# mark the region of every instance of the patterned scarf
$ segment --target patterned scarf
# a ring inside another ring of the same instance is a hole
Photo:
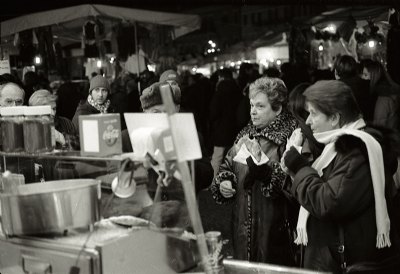
[[[90,93],[87,100],[89,104],[102,113],[108,113],[108,109],[110,105],[110,100],[107,99],[102,105],[101,105],[94,101],[91,94]]]
[[[389,234],[390,228],[390,221],[387,210],[385,196],[385,180],[383,160],[382,150],[380,144],[369,134],[359,129],[365,127],[365,123],[363,119],[359,119],[342,127],[342,128],[314,134],[315,137],[318,142],[325,144],[325,147],[322,153],[315,161],[312,166],[318,173],[321,177],[323,173],[323,169],[329,165],[337,155],[335,148],[335,142],[339,136],[346,135],[351,135],[360,138],[365,144],[367,149],[371,173],[375,202],[376,224],[377,228],[376,247],[379,248],[390,247],[391,245]],[[306,228],[309,213],[305,208],[301,207],[299,212],[299,216],[297,226],[297,237],[295,241],[296,244],[300,244],[307,245],[308,240]]]
[[[279,115],[278,114],[272,122],[268,124],[265,128],[261,129],[256,128],[252,123],[251,120],[248,125],[239,132],[234,143],[237,144],[242,137],[246,135],[253,137],[264,137],[278,145],[284,144],[297,126],[297,123],[291,113],[284,109],[282,111]]]

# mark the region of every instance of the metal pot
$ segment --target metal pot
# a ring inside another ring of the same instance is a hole
[[[2,226],[3,230],[6,235],[27,235],[57,233],[62,233],[69,229],[84,227],[89,227],[100,219],[100,202],[101,192],[99,180],[87,179],[67,180],[49,181],[42,183],[36,183],[17,186],[12,193],[1,193],[0,195],[2,214]]]

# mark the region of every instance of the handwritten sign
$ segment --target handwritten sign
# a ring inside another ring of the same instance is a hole
[[[0,60],[0,75],[7,73],[10,74],[11,72],[10,67],[10,63],[8,59],[4,59],[6,60]]]

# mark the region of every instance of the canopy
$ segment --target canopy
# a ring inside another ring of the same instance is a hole
[[[89,18],[107,19],[109,21],[119,22],[117,21],[138,22],[146,24],[152,24],[170,26],[174,28],[174,36],[175,38],[200,28],[200,17],[196,15],[179,14],[153,11],[128,8],[104,5],[91,5],[87,4],[35,13],[22,16],[1,22],[1,38],[26,30],[44,26],[53,25],[60,31],[72,33],[74,28],[82,28],[83,22]]]
[[[353,7],[340,8],[324,12],[319,15],[312,18],[305,23],[318,26],[320,28],[324,28],[330,24],[334,24],[338,25],[347,20],[351,16],[357,21],[357,25],[361,26],[366,25],[368,20],[371,20],[375,22],[382,22],[388,20],[388,11],[389,7],[385,6],[359,6]]]

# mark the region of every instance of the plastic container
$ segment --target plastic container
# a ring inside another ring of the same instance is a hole
[[[55,135],[54,120],[51,114],[51,106],[47,105],[48,106],[40,106],[26,107],[24,112],[25,118],[23,125],[24,135],[24,142],[25,152],[28,153],[34,154],[53,151],[55,147]]]
[[[24,151],[24,140],[23,127],[25,106],[16,106],[14,107],[2,107],[0,110],[1,119],[0,117],[1,125],[1,143],[2,145],[1,150],[5,152],[20,152]]]
[[[205,236],[209,254],[208,262],[208,266],[205,266],[209,268],[207,273],[218,274],[224,274],[225,272],[223,262],[223,255],[221,251],[222,251],[223,244],[221,232],[217,231],[210,231],[206,233],[205,232]]]

